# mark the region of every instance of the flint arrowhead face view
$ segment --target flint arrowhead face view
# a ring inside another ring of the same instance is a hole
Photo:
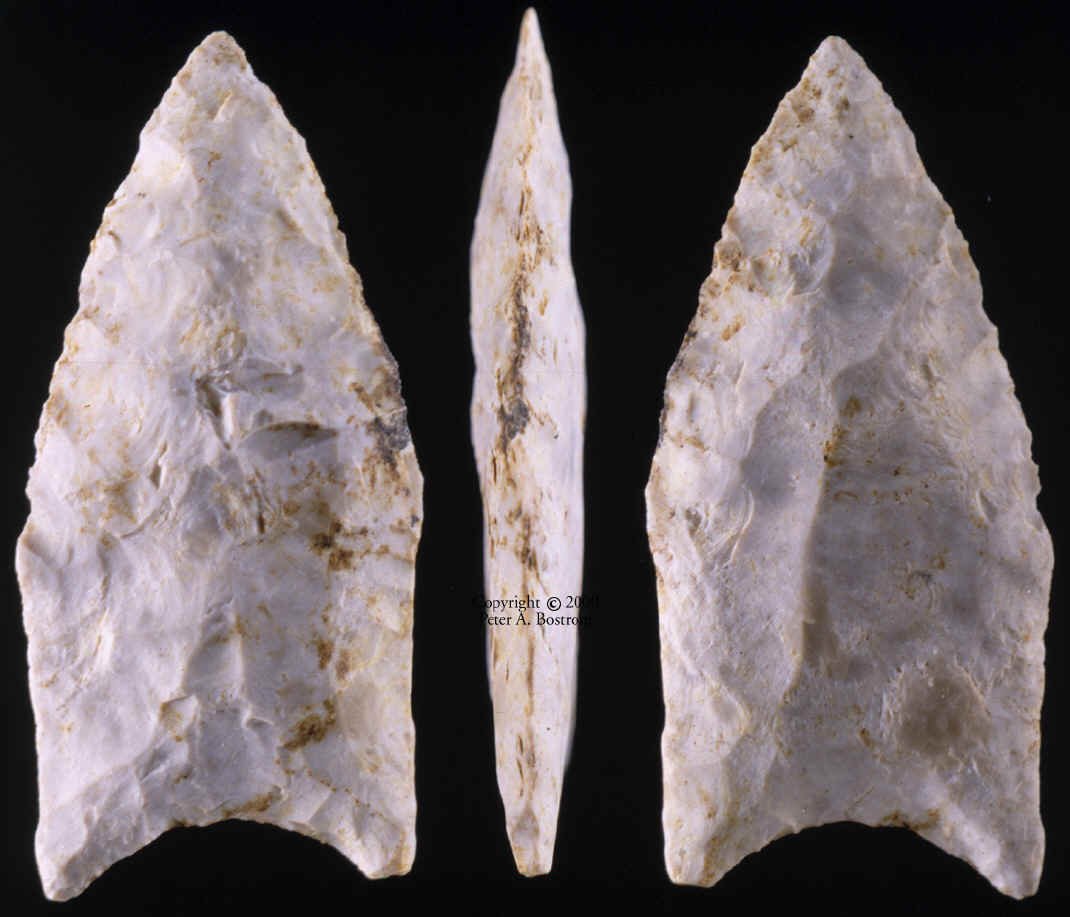
[[[421,527],[422,483],[409,435],[396,367],[363,300],[360,281],[305,145],[230,36],[215,32],[194,51],[143,130],[134,166],[108,206],[82,275],[79,310],[70,324],[42,414],[28,489],[32,510],[17,547],[39,760],[40,820],[35,846],[45,893],[56,900],[74,897],[105,869],[175,825],[205,825],[226,818],[252,819],[308,834],[334,846],[372,878],[408,871],[414,852],[413,728],[410,711],[413,564]]]
[[[659,443],[647,490],[649,540],[657,571],[666,724],[663,736],[665,857],[672,881],[710,886],[743,857],[783,834],[838,820],[907,827],[974,866],[1005,894],[1022,898],[1038,888],[1044,841],[1038,806],[1039,713],[1043,689],[1043,641],[1053,560],[1051,541],[1035,506],[1039,485],[1029,434],[993,326],[983,313],[980,280],[951,212],[923,169],[911,131],[862,60],[841,38],[825,40],[752,152],[685,341],[668,377]]]
[[[533,9],[523,19],[515,67],[502,97],[497,127],[484,177],[471,251],[472,336],[476,367],[472,407],[472,433],[484,507],[484,576],[488,600],[578,594],[582,577],[583,529],[582,465],[585,412],[585,329],[570,259],[571,185],[567,155],[560,132],[550,72]],[[497,775],[517,870],[526,875],[543,874],[551,867],[564,771],[570,747],[574,712],[577,647],[576,624],[542,623],[530,609],[521,624],[514,613],[488,623],[488,664],[494,714]]]

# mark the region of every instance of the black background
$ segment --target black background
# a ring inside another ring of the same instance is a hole
[[[8,433],[2,502],[4,567],[3,674],[4,901],[17,913],[210,914],[242,906],[353,912],[367,907],[511,913],[549,907],[738,910],[797,905],[836,914],[914,908],[1030,913],[1048,909],[1067,893],[1066,696],[1061,527],[1068,506],[1062,459],[1066,445],[1066,201],[1067,38],[1055,8],[854,4],[842,7],[711,2],[687,6],[543,3],[539,8],[574,184],[572,255],[588,333],[585,593],[599,598],[594,623],[581,634],[578,725],[562,803],[554,869],[548,878],[521,880],[512,866],[495,779],[483,628],[472,598],[481,594],[481,508],[468,431],[472,364],[468,326],[468,246],[500,94],[511,68],[523,4],[209,4],[176,0],[166,4],[18,4],[0,6],[0,65],[4,329],[0,340]],[[112,868],[68,906],[44,901],[32,857],[37,787],[21,613],[10,557],[29,506],[23,493],[37,420],[65,326],[76,310],[79,274],[105,205],[134,160],[139,131],[191,50],[214,28],[230,31],[306,141],[339,218],[369,303],[401,370],[415,448],[425,475],[425,523],[417,566],[414,694],[418,815],[416,863],[408,877],[370,882],[333,849],[292,833],[241,821],[174,831]],[[985,298],[1031,429],[1042,480],[1041,511],[1057,543],[1042,756],[1043,815],[1048,834],[1046,865],[1039,895],[1019,905],[999,895],[971,868],[903,829],[828,826],[778,841],[741,863],[710,891],[670,885],[662,863],[660,740],[662,723],[654,578],[646,543],[642,493],[656,439],[664,377],[680,343],[751,147],[825,35],[840,34],[863,56],[907,119],[928,172],[951,206],[981,273]]]

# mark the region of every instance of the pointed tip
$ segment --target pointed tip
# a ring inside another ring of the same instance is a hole
[[[521,26],[517,49],[517,66],[535,61],[546,62],[546,57],[538,17],[533,7],[529,7],[524,14]]]
[[[522,17],[521,30],[521,41],[523,42],[532,32],[537,39],[539,36],[539,22],[535,7],[528,7]]]
[[[229,33],[218,29],[206,36],[190,55],[187,66],[196,65],[209,61],[217,66],[233,66],[242,71],[249,65],[243,50]]]
[[[823,40],[811,57],[811,62],[829,66],[839,62],[850,61],[862,62],[860,57],[847,41],[837,35],[830,35]]]
[[[229,33],[224,30],[214,30],[205,37],[201,42],[200,47],[205,47],[211,45],[229,46],[238,47],[237,42]]]
[[[828,35],[821,43],[818,48],[816,53],[832,51],[839,51],[845,48],[850,48],[849,44],[843,39],[836,35]]]
[[[214,31],[206,36],[192,51],[175,77],[172,86],[195,107],[211,113],[213,118],[220,108],[220,99],[226,90],[233,90],[240,85],[247,85],[253,75],[244,51],[228,32]],[[172,97],[172,102],[177,102],[177,97]]]

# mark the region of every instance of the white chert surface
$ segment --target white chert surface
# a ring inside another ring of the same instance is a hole
[[[583,319],[570,259],[571,182],[552,89],[551,76],[534,10],[524,15],[514,69],[502,97],[499,118],[483,183],[471,251],[472,333],[476,370],[472,407],[472,433],[484,505],[484,562],[487,599],[535,598],[541,603],[519,623],[516,608],[501,612],[511,623],[488,626],[488,663],[494,714],[497,775],[516,866],[525,876],[547,873],[551,866],[564,769],[567,761],[574,717],[577,637],[575,624],[537,624],[536,612],[560,617],[544,604],[549,596],[578,595],[582,576],[583,542],[582,460],[586,394]]]
[[[925,173],[908,126],[862,61],[841,39],[829,38],[753,150],[690,329],[667,381],[661,436],[647,491],[649,538],[657,569],[666,724],[663,737],[665,853],[670,877],[680,883],[711,885],[744,856],[783,834],[838,820],[906,826],[974,866],[1004,893],[1020,897],[1036,891],[1044,853],[1038,802],[1039,719],[1052,545],[1035,506],[1039,485],[1027,428],[991,323],[983,313],[980,280],[950,210]]]
[[[68,329],[36,437],[37,455],[28,486],[32,513],[16,548],[37,730],[41,816],[35,845],[45,893],[56,900],[73,897],[106,868],[176,824],[205,825],[231,816],[271,823],[327,841],[373,877],[407,872],[413,858],[415,810],[410,689],[413,565],[421,525],[422,481],[409,437],[396,367],[363,300],[360,281],[305,145],[230,36],[215,32],[193,52],[143,131],[135,164],[107,208],[82,276],[79,310]]]

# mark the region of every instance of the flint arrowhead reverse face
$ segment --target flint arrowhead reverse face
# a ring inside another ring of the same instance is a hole
[[[143,131],[136,163],[107,208],[82,276],[79,311],[69,326],[36,437],[37,455],[28,486],[31,514],[17,548],[37,734],[41,818],[35,843],[46,895],[70,899],[111,864],[175,825],[205,825],[231,816],[275,824],[327,841],[374,878],[408,871],[414,851],[413,729],[410,708],[413,565],[421,524],[422,481],[409,437],[395,363],[379,335],[307,148],[229,35],[213,33],[193,52]]]
[[[673,881],[710,886],[738,861],[780,835],[838,820],[907,827],[978,868],[999,890],[1018,898],[1036,891],[1044,850],[1038,803],[1039,719],[1052,546],[1036,507],[1039,479],[1030,455],[1030,437],[992,326],[983,313],[979,277],[946,203],[925,173],[907,125],[860,58],[839,38],[824,41],[753,151],[689,331],[668,379],[660,440],[647,491],[649,539],[657,569],[666,724],[663,737],[665,858]]]
[[[488,662],[493,703],[498,782],[505,809],[507,828],[517,867],[525,875],[543,874],[551,867],[563,775],[570,745],[574,711],[577,640],[575,624],[541,620],[540,613],[554,620],[569,612],[546,607],[547,597],[579,594],[583,552],[582,456],[585,409],[584,325],[570,259],[569,229],[571,189],[567,158],[558,122],[549,68],[533,10],[524,16],[514,70],[506,86],[483,184],[471,252],[472,334],[476,366],[472,412],[473,439],[484,504],[484,550],[487,600],[537,599],[538,609],[493,611],[488,622]]]

